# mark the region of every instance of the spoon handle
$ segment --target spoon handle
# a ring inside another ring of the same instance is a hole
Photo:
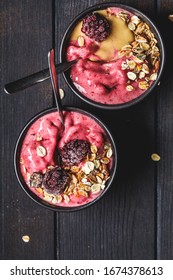
[[[62,110],[62,106],[60,97],[59,92],[59,90],[57,78],[56,68],[54,60],[54,49],[51,49],[48,54],[48,59],[49,69],[52,85],[54,96],[58,113],[59,113],[59,118],[63,126],[64,126],[64,118]]]
[[[50,78],[50,73],[48,68],[30,75],[20,79],[7,84],[4,87],[4,91],[8,94],[12,94],[36,84],[44,81]],[[66,71],[67,70],[74,64],[79,60],[72,60],[74,61],[67,62],[63,62],[59,64],[56,65],[56,73],[59,74]]]

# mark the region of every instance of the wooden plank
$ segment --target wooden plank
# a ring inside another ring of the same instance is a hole
[[[68,88],[64,81],[60,79],[61,86],[65,89],[66,96],[63,102],[67,104],[75,105],[88,110],[101,118],[111,129],[118,148],[118,167],[117,174],[111,188],[102,200],[98,202],[90,208],[78,212],[70,213],[62,213],[57,216],[57,258],[60,259],[155,259],[155,190],[154,165],[150,158],[151,154],[154,150],[155,146],[155,97],[153,93],[145,99],[142,103],[131,108],[120,111],[113,111],[109,112],[94,108],[86,104],[74,96]],[[90,5],[96,4],[98,1],[71,1],[65,0],[61,2],[56,0],[56,15],[55,44],[57,51],[60,43],[60,38],[70,22],[77,14]],[[133,6],[144,12],[150,13],[154,8],[154,1],[133,1]],[[130,5],[132,1],[125,1],[125,3]]]
[[[21,92],[13,96],[7,96],[3,91],[4,84],[47,67],[47,55],[48,51],[52,45],[52,4],[50,0],[43,1],[39,0],[23,1],[16,0],[12,1],[4,0],[0,2],[0,17],[3,23],[0,25],[1,63],[1,97],[1,140],[1,158],[3,161],[1,165],[1,176],[0,180],[1,190],[1,223],[2,227],[1,234],[1,245],[2,249],[0,258],[5,259],[52,259],[54,256],[54,213],[42,208],[30,200],[20,187],[14,174],[13,159],[14,146],[20,131],[27,121],[34,115],[45,108],[52,106],[52,101],[51,86],[49,81],[36,86]],[[30,235],[30,242],[26,243],[21,240],[23,235]]]
[[[172,59],[172,52],[173,44],[170,39],[173,29],[173,23],[168,19],[168,15],[172,14],[173,8],[173,1],[158,1],[158,8],[159,16],[158,20],[160,29],[161,30],[165,46],[166,54],[166,60],[163,74],[161,78],[161,82],[159,88],[158,100],[157,123],[157,150],[161,157],[161,161],[157,165],[157,177],[158,189],[157,187],[158,203],[157,207],[158,209],[158,221],[157,225],[158,233],[158,241],[157,239],[158,247],[158,259],[173,259],[173,253],[172,249],[173,245],[173,222],[172,218],[173,212],[173,151],[172,147],[173,133],[173,121],[172,123],[173,115],[173,97],[172,92],[173,84]]]

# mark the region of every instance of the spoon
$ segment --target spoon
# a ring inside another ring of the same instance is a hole
[[[58,111],[60,120],[63,126],[64,126],[64,119],[62,110],[62,106],[59,91],[57,77],[55,64],[54,57],[54,49],[52,48],[48,53],[48,59],[49,69],[52,85],[54,95],[56,104],[57,110]]]
[[[25,77],[7,84],[4,87],[4,91],[8,94],[12,94],[36,84],[46,80],[51,77],[50,76],[49,69],[45,69],[41,71],[40,71]],[[64,72],[69,69],[72,65],[76,63],[79,59],[74,60],[69,62],[63,62],[59,64],[55,65],[57,73],[58,74]]]

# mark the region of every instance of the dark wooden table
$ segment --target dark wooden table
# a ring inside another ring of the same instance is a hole
[[[64,105],[74,105],[88,110],[101,118],[112,131],[118,149],[118,169],[112,186],[103,198],[93,206],[81,211],[70,213],[56,213],[41,207],[29,199],[19,185],[14,172],[13,159],[14,148],[19,133],[27,121],[34,115],[44,109],[54,106],[54,100],[49,80],[10,96],[5,94],[3,90],[4,84],[43,69],[47,67],[47,54],[51,46],[55,47],[56,53],[56,61],[59,61],[59,47],[64,32],[68,25],[75,16],[84,9],[99,2],[98,0],[44,0],[0,0],[0,99],[1,132],[0,141],[1,162],[0,173],[0,201],[1,213],[0,218],[1,226],[0,259],[7,259],[123,259],[173,259],[173,112],[173,23],[168,20],[168,15],[173,13],[173,1],[168,0],[122,1],[117,2],[131,5],[140,10],[148,16],[155,22],[161,33],[165,43],[166,59],[164,70],[159,84],[151,94],[140,103],[130,108],[119,111],[109,111],[93,108],[82,101],[70,91],[62,76],[59,77],[60,86],[65,92]],[[158,162],[151,161],[151,154],[157,152],[162,159]],[[21,238],[27,234],[30,238],[30,242],[26,243]]]

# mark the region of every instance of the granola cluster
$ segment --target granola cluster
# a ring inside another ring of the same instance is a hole
[[[22,160],[21,162],[29,180],[30,187],[35,189],[42,198],[47,201],[54,204],[58,204],[62,202],[69,204],[72,197],[77,200],[80,196],[86,199],[87,198],[91,197],[100,192],[106,187],[106,183],[110,176],[110,169],[112,158],[112,149],[110,143],[105,142],[102,151],[98,150],[96,146],[81,140],[78,143],[71,139],[72,143],[67,144],[65,148],[66,155],[69,154],[70,147],[72,147],[72,154],[74,151],[74,146],[78,151],[80,144],[85,150],[79,164],[71,164],[72,160],[69,165],[67,160],[64,165],[63,160],[61,166],[48,166],[46,171],[44,174],[40,172],[34,172],[31,174],[27,173],[27,171]],[[36,151],[38,156],[43,157],[43,153],[38,152],[38,148]],[[39,152],[42,146],[40,145]],[[44,146],[43,149],[47,150]],[[46,155],[46,151],[44,154]],[[64,149],[63,154],[64,156]]]
[[[126,87],[126,91],[133,91],[134,87],[133,88],[132,82],[136,81],[139,88],[143,90],[147,90],[150,86],[152,81],[156,80],[160,62],[160,51],[157,45],[157,40],[149,25],[145,22],[141,20],[138,16],[135,15],[131,17],[128,13],[123,12],[119,12],[117,16],[121,18],[124,22],[125,21],[129,29],[133,32],[134,36],[134,41],[122,47],[122,48],[118,53],[119,57],[123,57],[123,56],[127,57],[126,61],[123,61],[121,66],[122,70],[126,71],[128,79],[128,83]]]
[[[160,51],[157,45],[157,40],[149,25],[145,22],[135,15],[131,16],[128,12],[121,11],[115,15],[109,7],[107,11],[108,16],[116,16],[122,19],[126,23],[128,27],[133,33],[134,37],[134,41],[130,43],[123,46],[118,52],[118,58],[123,58],[121,57],[127,58],[122,62],[121,69],[126,71],[127,81],[126,90],[130,92],[134,90],[134,82],[137,82],[137,87],[143,90],[147,90],[151,85],[151,83],[157,79],[158,71],[160,63]],[[78,38],[78,46],[83,47],[85,43],[84,37],[80,35]]]

